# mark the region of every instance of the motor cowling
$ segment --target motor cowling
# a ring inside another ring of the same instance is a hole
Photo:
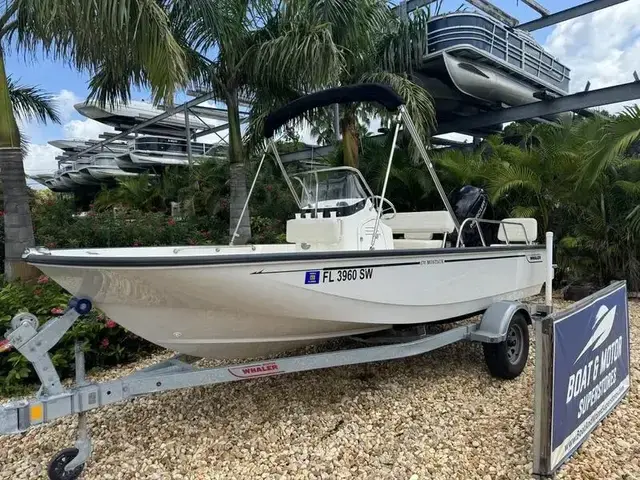
[[[454,191],[449,195],[449,200],[453,208],[455,214],[461,226],[466,218],[481,218],[493,220],[493,210],[489,200],[489,196],[482,188],[470,185],[466,185]],[[467,222],[464,226],[462,233],[462,240],[465,246],[483,246],[482,238],[483,236],[487,246],[494,242],[496,228],[496,224],[479,223],[482,233],[482,237],[480,236],[476,222]]]

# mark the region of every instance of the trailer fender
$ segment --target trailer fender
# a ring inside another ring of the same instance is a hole
[[[482,317],[478,328],[469,334],[469,340],[485,343],[499,343],[506,339],[508,328],[512,318],[518,311],[523,313],[529,325],[531,324],[531,315],[527,306],[521,302],[513,301],[501,301],[493,304],[485,311]]]

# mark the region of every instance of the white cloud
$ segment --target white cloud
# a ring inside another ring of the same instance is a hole
[[[80,98],[76,96],[74,92],[64,89],[62,89],[54,98],[62,121],[68,121],[76,111],[74,107],[75,104],[81,102]]]
[[[632,81],[634,69],[640,71],[640,0],[630,0],[625,2],[557,25],[546,40],[544,47],[561,62],[571,68],[571,92],[583,91],[588,80],[591,82],[590,89],[602,88]],[[621,110],[624,105],[637,102],[627,102],[606,106],[607,111],[615,112]]]
[[[84,120],[71,120],[63,125],[64,137],[67,139],[85,140],[92,139],[98,139],[100,134],[107,132],[115,132],[115,128],[103,124],[92,119],[88,119]]]
[[[26,174],[34,174],[52,172],[57,169],[57,162],[54,158],[63,152],[63,151],[48,144],[31,144],[29,147],[28,152],[24,160],[24,166]]]

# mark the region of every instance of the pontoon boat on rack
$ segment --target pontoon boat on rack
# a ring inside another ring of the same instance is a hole
[[[269,139],[255,177],[259,175],[269,147],[302,212],[287,222],[287,244],[253,245],[229,246],[187,246],[57,250],[29,249],[23,257],[77,297],[87,297],[115,321],[139,335],[161,346],[195,356],[219,358],[247,358],[280,352],[332,338],[457,318],[483,311],[499,300],[517,300],[539,293],[545,280],[544,245],[536,245],[537,224],[533,218],[506,219],[497,223],[497,240],[479,226],[487,223],[476,210],[463,211],[448,200],[402,100],[392,89],[375,83],[331,89],[305,96],[271,114],[265,122],[265,137]],[[398,115],[382,195],[375,196],[358,170],[346,167],[331,168],[305,172],[289,178],[275,147],[274,132],[307,110],[334,104],[360,101],[377,102]],[[385,195],[401,119],[414,140],[446,207],[443,211],[397,212]],[[477,229],[480,246],[471,246],[462,234]]]
[[[117,159],[118,165],[128,171],[134,168],[149,168],[171,166],[189,166],[189,150],[191,155],[191,162],[197,164],[208,158],[215,152],[220,152],[221,148],[226,153],[227,147],[219,144],[212,144],[191,141],[188,145],[187,139],[162,136],[142,136],[129,141],[128,151],[119,155]]]
[[[115,181],[117,179],[127,177],[134,177],[146,171],[144,168],[140,167],[137,173],[125,171],[119,168],[117,162],[117,157],[120,153],[108,152],[102,152],[94,155],[92,158],[90,163],[81,167],[78,171],[85,172],[95,179],[101,182]]]

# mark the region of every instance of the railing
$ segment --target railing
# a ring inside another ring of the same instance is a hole
[[[446,50],[457,50],[467,46],[484,51],[501,62],[530,75],[565,92],[569,91],[570,72],[569,68],[547,53],[537,44],[524,33],[517,30],[511,31],[504,25],[492,19],[482,15],[466,14],[452,14],[434,18],[429,22],[428,43],[428,51],[430,55]]]
[[[178,154],[187,156],[187,140],[183,139],[160,137],[141,137],[130,142],[129,150]],[[191,142],[191,151],[193,155],[205,155],[216,145],[199,142]]]
[[[505,225],[516,225],[522,228],[524,235],[526,244],[531,246],[531,242],[528,238],[527,232],[524,224],[520,222],[516,222],[500,220],[493,220],[470,217],[464,220],[461,225],[456,243],[456,248],[460,247],[460,245],[464,246],[464,242],[462,240],[462,236],[466,225],[472,222],[475,222],[475,226],[478,231],[483,246],[487,247],[482,230],[480,227],[480,223],[493,224],[497,224],[502,226],[505,237],[506,244],[510,245],[507,232]]]

